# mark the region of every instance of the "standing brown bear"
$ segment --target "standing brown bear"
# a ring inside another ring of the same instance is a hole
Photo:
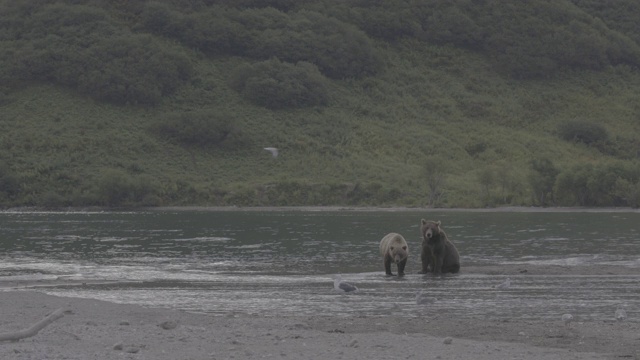
[[[460,266],[459,254],[454,244],[448,238],[445,232],[440,228],[441,222],[428,221],[422,218],[421,223],[421,232],[423,237],[421,257],[422,263],[422,269],[421,273],[426,273],[431,269],[434,274],[447,273],[455,273],[459,272]]]
[[[408,244],[402,235],[395,233],[389,233],[380,241],[380,252],[383,258],[386,275],[393,275],[391,271],[391,264],[392,262],[396,263],[398,270],[398,276],[404,276],[404,269],[406,265],[408,256]]]

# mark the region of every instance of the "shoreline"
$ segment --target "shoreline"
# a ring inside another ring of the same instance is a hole
[[[187,205],[181,206],[136,207],[126,208],[88,207],[50,209],[34,207],[21,207],[1,209],[0,213],[25,212],[51,212],[55,213],[74,212],[125,212],[148,211],[170,211],[231,212],[269,211],[284,212],[467,212],[490,213],[587,213],[640,213],[640,208],[618,207],[587,208],[581,207],[541,207],[509,206],[490,208],[445,208],[392,206],[386,207],[365,206],[361,207],[355,206],[247,206],[200,206]]]
[[[219,211],[280,211],[285,212],[289,211],[312,212],[469,212],[494,213],[509,212],[532,213],[560,213],[575,212],[598,213],[640,213],[640,209],[626,208],[588,208],[566,207],[550,207],[546,208],[532,207],[507,207],[485,208],[438,208],[404,207],[366,207],[344,206],[284,206],[280,207],[276,206],[256,207],[238,207],[234,206],[228,207],[173,206],[165,206],[167,207],[147,208],[143,208],[148,211],[210,211],[214,212]]]
[[[400,318],[388,316],[342,318],[327,316],[284,317],[239,315],[215,316],[85,299],[52,296],[33,291],[0,291],[0,301],[3,305],[3,318],[0,322],[0,333],[13,332],[28,327],[56,309],[63,308],[65,315],[33,336],[16,342],[0,342],[0,358],[20,360],[45,358],[52,359],[124,358],[129,359],[250,359],[273,358],[318,359],[426,358],[486,360],[500,358],[538,359],[592,359],[637,358],[640,354],[637,345],[639,324],[631,322],[577,322],[566,328],[560,319],[556,322],[477,320],[432,317]]]

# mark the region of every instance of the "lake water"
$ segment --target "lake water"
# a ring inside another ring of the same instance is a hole
[[[303,315],[388,315],[409,317],[451,313],[467,317],[518,319],[558,319],[563,313],[572,313],[577,320],[611,320],[617,306],[625,307],[631,321],[640,321],[640,212],[579,212],[349,211],[158,211],[132,212],[0,212],[0,283],[4,289],[27,288],[62,296],[82,297],[218,314]],[[420,275],[420,245],[419,224],[421,219],[438,220],[461,252],[462,270],[460,274],[441,277]],[[505,275],[476,270],[496,266],[538,267],[560,265],[566,268],[596,265],[613,265],[631,269],[623,274],[566,275],[559,271],[540,275],[530,272],[510,274],[511,286],[503,291],[493,287],[506,279]],[[388,232],[400,232],[408,240],[411,254],[404,278],[385,277],[378,247],[380,239]],[[360,288],[356,294],[340,295],[334,291],[332,276],[339,273]],[[423,291],[434,301],[427,305],[416,304],[416,293]]]

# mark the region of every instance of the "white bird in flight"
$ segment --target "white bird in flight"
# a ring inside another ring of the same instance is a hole
[[[354,285],[353,285],[347,282],[342,279],[341,274],[340,276],[339,274],[335,276],[334,285],[334,290],[346,293],[357,291],[359,289]]]
[[[274,147],[265,147],[264,150],[266,150],[270,152],[275,159],[278,155],[278,149]]]

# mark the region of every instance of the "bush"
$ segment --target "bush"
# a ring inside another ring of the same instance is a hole
[[[190,78],[192,69],[189,61],[185,55],[175,48],[168,48],[157,43],[152,37],[145,35],[133,35],[106,39],[91,48],[88,58],[101,60],[91,63],[78,79],[78,88],[83,91],[95,97],[120,104],[154,104],[160,102],[163,96],[171,94],[176,90],[178,86]]]
[[[579,142],[589,145],[606,142],[609,136],[605,127],[599,124],[589,122],[580,120],[573,120],[571,121],[567,121],[561,124],[558,129],[559,136],[566,141]]]
[[[640,180],[640,166],[625,164],[621,162],[614,163],[584,164],[578,164],[561,172],[558,176],[555,187],[561,205],[572,206],[636,206],[637,196],[636,190]]]
[[[143,28],[156,34],[176,39],[189,46],[210,56],[229,54],[234,55],[243,55],[248,47],[252,46],[251,39],[245,26],[237,20],[239,10],[218,6],[214,6],[204,11],[199,11],[186,15],[175,10],[165,3],[151,2],[146,4],[141,15],[141,24]]]
[[[623,35],[611,30],[600,21],[588,15],[579,9],[561,2],[531,2],[526,5],[518,4],[517,10],[507,14],[496,21],[497,27],[492,28],[490,38],[487,42],[486,50],[495,55],[499,65],[514,76],[522,78],[535,77],[547,77],[557,70],[575,68],[599,70],[609,65],[622,63],[637,64],[640,59],[638,45]]]
[[[285,61],[292,62],[304,61],[315,64],[323,74],[331,78],[355,78],[373,74],[377,72],[382,63],[381,59],[371,40],[360,30],[354,26],[316,12],[308,11],[302,11],[279,19],[272,23],[267,23],[264,29],[256,25],[252,30],[254,46],[249,49],[248,54],[253,57],[265,59],[272,57],[277,57]]]
[[[530,185],[533,193],[534,202],[541,206],[549,205],[553,201],[554,187],[559,171],[549,158],[541,158],[533,159],[530,164],[531,172],[529,178]]]
[[[4,163],[0,163],[0,201],[4,202],[7,200],[14,199],[21,192],[20,183],[18,179],[9,169]]]
[[[178,32],[185,30],[180,28],[178,26],[182,19],[182,15],[178,12],[173,10],[171,6],[168,4],[155,1],[150,1],[144,5],[143,9],[140,15],[140,22],[143,28],[157,34],[172,37],[176,36]]]
[[[414,37],[422,32],[422,28],[419,22],[413,13],[414,8],[408,6],[404,6],[400,1],[394,2],[382,3],[377,6],[365,5],[362,7],[351,8],[351,12],[343,10],[342,14],[334,14],[344,21],[351,21],[370,36],[388,41],[395,41],[404,37]]]
[[[111,206],[154,205],[159,205],[159,185],[154,178],[147,176],[143,176],[133,177],[120,170],[111,169],[104,172],[97,182],[97,200],[100,205]]]
[[[248,100],[258,105],[273,109],[296,108],[320,105],[325,105],[328,101],[328,92],[325,79],[314,65],[306,62],[298,62],[296,65],[273,59],[246,66],[242,66],[236,69],[232,75],[231,86]]]
[[[240,131],[234,124],[234,119],[233,115],[216,111],[200,111],[198,112],[171,114],[164,116],[155,127],[156,132],[161,136],[182,145],[202,147],[215,146],[220,147],[229,144],[237,144],[242,142],[242,135]]]
[[[640,179],[632,180],[617,178],[614,188],[614,195],[623,200],[626,204],[626,205],[631,207],[636,208],[640,207]]]
[[[121,104],[156,104],[164,96],[172,93],[191,76],[192,66],[186,56],[178,47],[161,43],[150,36],[132,34],[108,16],[104,10],[95,7],[76,5],[53,4],[34,6],[32,15],[14,29],[14,38],[7,50],[8,54],[2,59],[3,65],[10,68],[2,72],[3,79],[14,82],[35,81],[46,81],[75,88],[95,98]]]
[[[262,7],[238,8],[214,5],[201,12],[185,15],[172,10],[167,6],[153,2],[147,5],[141,17],[141,23],[144,28],[159,34],[172,37],[211,56],[228,55],[244,56],[259,60],[265,60],[275,57],[291,63],[304,62],[314,63],[324,75],[333,78],[351,78],[374,74],[380,68],[382,61],[372,42],[363,31],[352,25],[320,13],[306,10],[286,13],[271,7]]]
[[[306,2],[310,2],[313,0],[216,0],[217,3],[223,4],[226,6],[241,8],[265,8],[269,7],[277,9],[283,11],[287,11],[292,9]]]

